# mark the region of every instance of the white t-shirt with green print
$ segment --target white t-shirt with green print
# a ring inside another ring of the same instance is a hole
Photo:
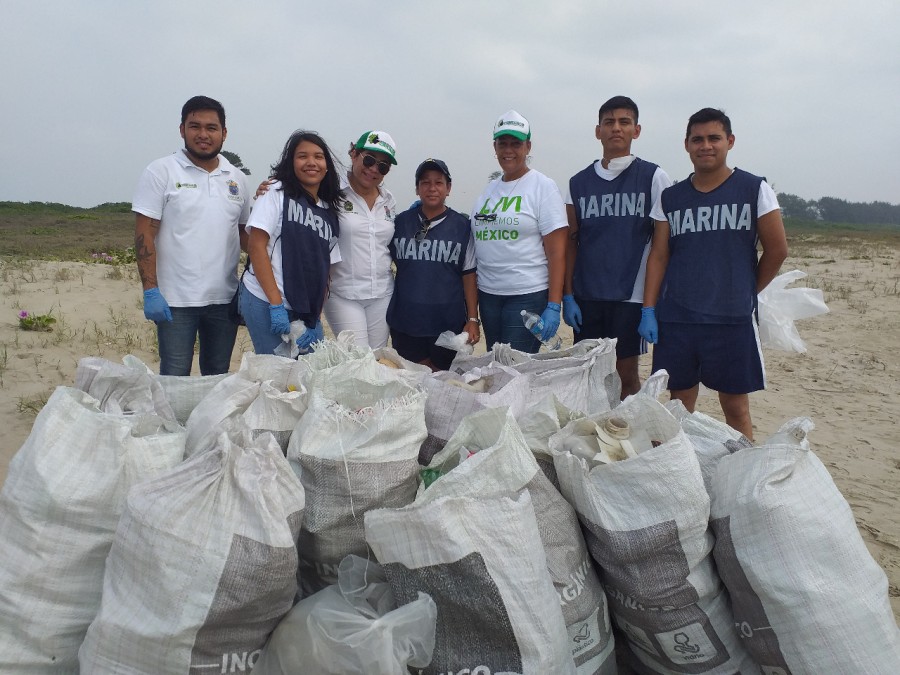
[[[565,207],[560,191],[554,181],[533,168],[517,180],[505,182],[499,178],[490,182],[476,202],[471,215],[471,224],[475,240],[475,253],[477,264],[477,282],[480,290],[497,295],[516,295],[540,291],[548,288],[549,280],[547,260],[543,247],[542,237],[568,225]]]

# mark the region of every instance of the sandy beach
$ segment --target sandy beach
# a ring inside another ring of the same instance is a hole
[[[762,441],[791,417],[808,416],[816,423],[809,440],[851,506],[865,543],[888,577],[894,616],[900,616],[900,459],[897,428],[900,406],[900,240],[867,236],[841,237],[823,234],[792,237],[791,254],[781,271],[799,269],[810,275],[800,283],[822,289],[831,313],[799,323],[799,330],[809,349],[805,354],[765,351],[768,389],[751,396],[756,441]],[[6,430],[0,443],[0,482],[5,479],[9,461],[29,434],[37,412],[58,385],[71,385],[79,358],[98,355],[118,362],[130,352],[155,369],[158,365],[154,325],[142,318],[140,286],[135,268],[97,263],[0,261],[0,426]],[[57,321],[52,332],[30,332],[19,329],[18,314],[22,309],[36,315],[50,313]],[[715,395],[701,395],[697,409],[722,419]],[[245,329],[240,330],[233,358],[234,366],[251,346]],[[649,373],[650,356],[643,358],[643,374]],[[563,325],[563,337],[571,343],[571,332]]]

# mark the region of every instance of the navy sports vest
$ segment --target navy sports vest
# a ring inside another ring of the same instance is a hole
[[[651,188],[657,165],[635,158],[631,165],[611,181],[600,178],[592,164],[571,178],[569,186],[578,225],[578,246],[573,279],[574,295],[589,300],[623,301],[631,298],[644,250],[652,236],[654,226],[649,213],[652,207]]]
[[[750,320],[756,308],[757,230],[757,208],[760,185],[763,179],[736,168],[730,178],[708,194],[694,189],[690,178],[662,191],[662,207],[670,226],[669,249],[670,256],[657,305],[657,313],[660,320],[673,322],[740,323]]]
[[[330,263],[330,252],[337,240],[339,228],[336,214],[332,210],[312,204],[305,196],[294,199],[285,194],[284,198],[281,236],[282,270],[284,293],[291,307],[309,327],[319,320],[327,286]]]
[[[448,329],[460,333],[467,319],[462,280],[466,252],[471,236],[470,219],[449,208],[443,220],[433,227],[421,242],[415,242],[415,235],[421,228],[420,210],[410,209],[395,216],[395,231],[390,250],[397,269],[394,290],[387,313],[387,321],[390,327],[406,334],[419,337],[437,336]]]

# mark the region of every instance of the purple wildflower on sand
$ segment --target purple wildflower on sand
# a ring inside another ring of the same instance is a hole
[[[26,310],[21,310],[18,315],[20,319],[28,318],[29,314]]]

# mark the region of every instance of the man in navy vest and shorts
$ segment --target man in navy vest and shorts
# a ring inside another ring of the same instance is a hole
[[[647,267],[640,333],[649,342],[654,343],[653,370],[668,370],[671,398],[681,400],[689,411],[694,410],[700,383],[718,392],[726,423],[752,440],[753,434],[748,393],[765,388],[765,374],[756,321],[757,295],[777,274],[787,255],[786,235],[775,193],[764,179],[739,169],[727,167],[727,155],[735,141],[730,120],[723,111],[705,107],[690,117],[684,146],[695,168],[689,178],[665,190],[650,212],[656,223]]]
[[[631,143],[639,137],[638,108],[631,98],[616,95],[601,106],[595,134],[603,149],[603,156],[570,179],[567,203],[570,243],[567,249],[565,292],[563,299],[563,318],[573,328],[575,341],[591,338],[617,338],[617,370],[622,382],[622,399],[640,389],[638,369],[639,356],[647,351],[646,344],[638,333],[646,264],[653,227],[650,210],[664,189],[673,183],[662,169],[631,154]]]

